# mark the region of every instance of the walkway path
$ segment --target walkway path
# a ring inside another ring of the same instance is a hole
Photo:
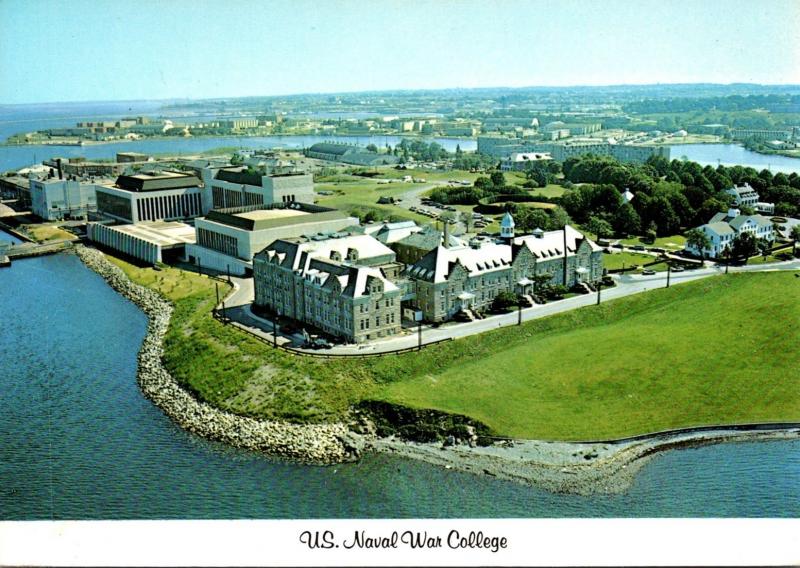
[[[253,315],[250,309],[254,296],[253,279],[233,278],[238,287],[226,300],[227,316],[269,341],[273,339],[271,322]],[[466,323],[448,323],[435,328],[424,324],[422,335],[423,344],[453,338],[460,338],[507,326],[516,325],[519,317],[518,311],[497,315]],[[315,353],[345,355],[358,355],[387,352],[416,347],[418,343],[416,328],[407,330],[400,335],[362,345],[350,345],[336,346],[329,350],[321,351],[307,350]],[[617,286],[601,290],[601,302],[620,298],[666,286],[667,272],[660,272],[652,276],[636,275],[614,275]],[[522,321],[528,321],[596,304],[597,294],[593,293],[522,309]],[[722,265],[670,274],[670,284],[675,285],[725,273],[725,269]],[[800,258],[791,261],[758,265],[730,267],[730,272],[795,271],[800,269]],[[277,340],[282,344],[292,343],[292,338],[281,335]],[[299,337],[294,337],[295,348],[299,343]]]

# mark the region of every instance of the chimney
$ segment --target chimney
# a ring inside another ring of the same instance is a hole
[[[62,166],[61,162],[62,162],[61,158],[56,158],[56,162],[58,173],[59,180],[63,180]]]
[[[449,248],[449,224],[446,219],[444,222],[443,237],[443,245],[445,248]]]

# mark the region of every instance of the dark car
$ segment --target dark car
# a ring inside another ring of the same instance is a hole
[[[642,251],[647,250],[645,249],[647,248],[642,245],[635,245],[631,247],[633,250]]]

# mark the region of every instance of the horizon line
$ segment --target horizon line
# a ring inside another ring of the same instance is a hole
[[[0,102],[0,107],[100,103],[151,102],[176,101],[211,101],[235,99],[277,98],[284,97],[319,96],[423,92],[507,90],[512,91],[559,89],[596,89],[626,87],[634,88],[641,87],[710,86],[732,87],[737,86],[756,86],[763,87],[800,88],[800,83],[766,83],[734,81],[729,83],[709,82],[663,82],[592,84],[538,85],[517,86],[451,87],[428,88],[430,87],[342,91],[315,91],[281,94],[247,95],[226,95],[196,98],[180,96],[158,98],[114,99],[92,99],[49,101],[38,101],[19,103],[10,103]]]

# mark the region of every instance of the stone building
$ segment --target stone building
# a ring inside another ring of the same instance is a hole
[[[562,284],[569,287],[582,283],[596,283],[602,276],[602,249],[569,225],[562,230],[545,232],[537,229],[532,235],[507,238],[497,242],[471,241],[469,246],[453,247],[438,246],[412,265],[408,266],[404,274],[411,282],[409,288],[413,291],[412,306],[422,311],[425,320],[437,322],[451,319],[457,312],[487,309],[500,292],[509,292],[525,297],[535,292],[532,277],[545,274],[550,275],[549,284]]]
[[[401,328],[401,289],[385,275],[396,269],[395,254],[387,247],[369,235],[357,235],[340,238],[328,238],[320,240],[296,239],[279,239],[255,256],[253,263],[255,294],[255,305],[314,327],[332,336],[357,343],[398,334]]]

